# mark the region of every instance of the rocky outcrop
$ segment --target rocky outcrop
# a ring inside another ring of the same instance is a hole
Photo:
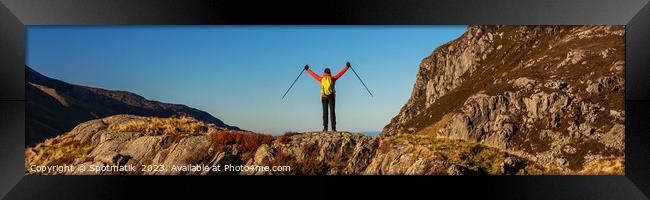
[[[285,171],[266,171],[250,170],[241,172],[242,175],[283,175],[287,174],[296,175],[447,175],[506,174],[540,174],[545,172],[541,167],[523,158],[489,147],[459,140],[438,139],[427,136],[410,136],[383,138],[366,136],[355,133],[343,132],[311,132],[278,137],[270,144],[263,144],[255,151],[254,156],[246,162],[246,166],[289,166],[293,170]]]
[[[523,158],[505,152],[498,149],[460,140],[454,140],[438,138],[434,136],[414,135],[401,135],[399,136],[393,136],[382,139],[377,153],[372,161],[363,173],[374,175],[378,174],[387,175],[468,175],[493,174],[535,174],[552,173]]]
[[[372,175],[376,174],[393,175],[440,175],[447,174],[447,169],[451,167],[448,161],[443,160],[441,157],[436,155],[435,152],[424,146],[408,144],[410,143],[401,143],[403,142],[392,144],[390,141],[386,140],[383,145],[387,146],[388,150],[384,149],[383,152],[378,153],[376,157],[366,170],[363,173]]]
[[[275,137],[249,132],[228,130],[187,117],[159,118],[124,115],[117,115],[83,123],[67,133],[26,149],[25,170],[27,174],[52,175],[60,174],[73,175],[287,175],[433,175],[441,174],[460,175],[499,174],[551,174],[564,172],[547,168],[522,156],[474,142],[455,140],[429,135],[404,135],[381,138],[346,132],[325,132],[293,133]],[[613,148],[621,148],[620,135],[614,130],[597,139],[608,143]],[[592,156],[586,161],[595,171],[613,167],[602,161],[605,157]],[[47,171],[43,168],[72,165],[71,169]],[[620,131],[620,125],[611,129]],[[561,151],[577,151],[565,148]],[[551,133],[548,137],[557,137]]]
[[[466,34],[455,40],[436,49],[433,54],[422,61],[411,97],[398,114],[382,131],[382,137],[406,134],[434,135],[439,138],[458,139],[497,148],[535,162],[545,167],[557,169],[563,173],[577,173],[596,160],[623,160],[624,154],[624,27],[618,26],[470,26]],[[474,62],[455,62],[459,60],[471,60]]]
[[[27,174],[52,175],[58,174],[75,175],[220,175],[224,174],[257,175],[312,175],[439,174],[523,174],[531,173],[531,164],[523,159],[496,149],[462,141],[442,140],[425,137],[398,137],[382,139],[349,132],[325,132],[291,133],[276,137],[248,132],[228,130],[187,117],[159,118],[124,115],[117,115],[82,123],[67,133],[26,149],[25,169]],[[37,166],[74,166],[73,168],[60,171],[39,171]],[[515,159],[517,164],[508,164],[505,159]]]
[[[253,170],[242,172],[242,174],[295,174],[316,175],[320,174],[335,175],[348,175],[359,174],[364,171],[375,154],[379,142],[379,138],[366,136],[356,133],[342,132],[314,132],[310,133],[299,134],[277,140],[270,145],[263,145],[255,152],[255,156],[247,162],[247,165],[280,165],[291,166],[295,170],[284,172],[262,172]]]
[[[270,136],[249,132],[227,130],[213,124],[209,124],[187,117],[160,118],[129,115],[116,115],[82,123],[69,132],[26,149],[26,173],[31,174],[111,175],[118,174],[167,175],[192,175],[237,174],[251,175],[260,174],[304,174],[308,175],[329,174],[361,174],[374,157],[380,138],[345,132],[320,132],[304,133],[274,138]],[[74,170],[44,172],[31,170],[36,166],[60,166],[63,165],[75,165]],[[243,166],[287,166],[291,168],[277,171],[263,171],[252,168],[242,168],[227,170],[226,166],[234,167]],[[111,167],[129,167],[131,170],[110,170]],[[220,170],[212,170],[219,166]],[[88,170],[94,168],[103,170]]]
[[[231,163],[237,164],[239,156],[238,152],[227,149],[221,152],[217,152],[213,143],[209,137],[210,132],[225,130],[213,124],[207,124],[188,117],[174,118],[157,118],[128,115],[117,115],[82,123],[66,134],[53,138],[26,150],[26,170],[32,165],[55,165],[68,164],[77,166],[74,170],[61,172],[41,173],[27,170],[27,173],[46,174],[108,175],[116,174],[223,174],[209,171],[186,171],[170,169],[171,166],[181,167],[191,165],[202,165],[211,166],[219,164]],[[132,167],[133,171],[101,170],[90,170],[91,168],[112,167],[121,167],[128,166]],[[167,132],[164,128],[170,127],[175,132]],[[167,168],[157,167],[163,165]]]

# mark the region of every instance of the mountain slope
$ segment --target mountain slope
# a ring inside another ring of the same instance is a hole
[[[579,171],[595,163],[624,160],[624,79],[625,31],[623,26],[469,26],[467,32],[459,38],[440,47],[421,62],[411,97],[400,111],[382,131],[382,137],[406,134],[432,135],[438,138],[460,139],[505,150],[551,168],[557,168],[567,173]]]
[[[149,100],[133,93],[122,91],[114,91],[71,84],[47,77],[26,66],[27,132],[26,145],[31,146],[46,139],[68,131],[80,123],[117,114],[132,114],[146,116],[168,117],[174,115],[189,115],[199,120],[214,124],[220,127],[231,129],[239,129],[235,126],[230,126],[206,112],[183,105],[165,103]]]

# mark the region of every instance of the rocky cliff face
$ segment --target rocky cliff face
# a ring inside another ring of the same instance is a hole
[[[412,95],[400,112],[382,131],[382,137],[404,134],[433,135],[439,138],[458,139],[498,148],[523,157],[548,168],[554,168],[567,173],[576,172],[602,162],[621,162],[624,158],[624,28],[620,26],[470,26],[463,36],[436,49],[433,54],[422,61]]]

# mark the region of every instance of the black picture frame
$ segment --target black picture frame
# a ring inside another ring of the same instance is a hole
[[[159,0],[0,0],[0,195],[8,199],[39,198],[69,199],[74,198],[122,198],[132,191],[151,192],[166,195],[165,191],[213,190],[217,188],[234,188],[249,190],[245,195],[270,195],[259,190],[276,191],[275,187],[287,187],[279,190],[314,191],[312,198],[321,198],[335,191],[350,192],[363,196],[388,192],[402,192],[406,195],[419,195],[451,193],[464,197],[474,194],[490,199],[647,199],[650,194],[650,125],[650,50],[650,7],[647,0],[618,1],[614,0],[574,0],[554,1],[532,0],[510,0],[374,1],[313,1],[291,2],[267,1],[260,2],[242,1],[191,0],[182,1]],[[469,177],[433,176],[360,176],[296,177],[292,176],[234,177],[144,176],[25,176],[24,169],[25,114],[25,26],[32,25],[448,25],[452,24],[489,25],[626,25],[626,97],[625,176],[491,176]],[[251,183],[264,184],[250,187]]]

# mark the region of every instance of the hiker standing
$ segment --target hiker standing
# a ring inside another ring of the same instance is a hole
[[[339,72],[336,75],[332,76],[329,67],[324,70],[323,76],[316,75],[306,64],[305,70],[315,79],[321,84],[321,96],[323,115],[323,131],[328,131],[328,106],[329,108],[330,118],[332,130],[336,131],[335,103],[335,90],[334,88],[336,80],[342,76],[346,72],[350,66],[349,62],[347,62],[345,67]]]

